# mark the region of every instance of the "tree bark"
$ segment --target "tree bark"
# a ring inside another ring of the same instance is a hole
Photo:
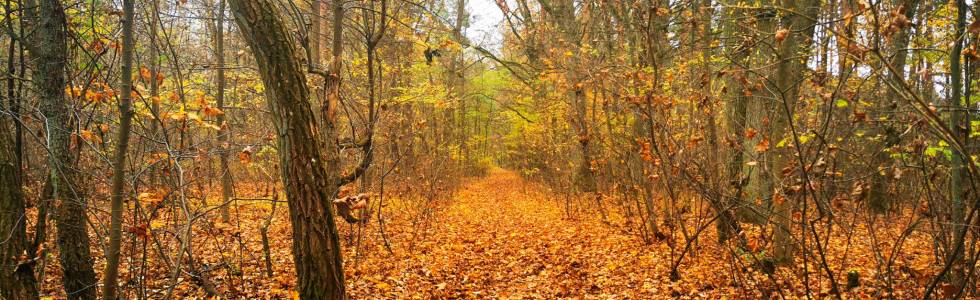
[[[949,99],[950,115],[947,125],[960,141],[966,141],[967,137],[965,133],[966,122],[962,104],[963,94],[963,69],[961,63],[963,48],[963,42],[966,24],[966,15],[968,8],[965,0],[956,0],[957,14],[954,33],[954,40],[950,55],[950,66],[951,94]],[[952,151],[949,182],[949,194],[951,205],[951,223],[955,225],[950,226],[951,236],[957,236],[956,241],[964,241],[959,235],[964,231],[965,213],[967,206],[963,199],[965,191],[963,177],[966,173],[965,164],[969,162],[969,158],[964,158],[960,151]],[[947,259],[952,262],[954,266],[964,266],[956,268],[952,275],[952,282],[954,286],[959,287],[965,284],[965,260],[963,248],[955,245],[949,245],[957,250],[947,254]]]
[[[891,205],[889,197],[885,195],[886,182],[889,177],[881,166],[889,160],[889,153],[876,147],[871,149],[874,153],[871,166],[875,168],[868,195],[868,202],[873,212],[885,212]],[[889,73],[888,80],[897,85],[906,78],[904,73],[908,53],[906,49],[909,44],[911,29],[906,27],[899,30],[890,40],[886,48],[892,54],[888,63],[900,72]],[[894,122],[894,111],[898,106],[899,95],[896,89],[886,88],[886,98],[878,103],[878,109],[882,112],[880,118],[873,119],[885,122]],[[882,144],[886,149],[896,145],[900,142],[897,130],[891,123],[887,123],[882,126],[881,135],[884,140]],[[904,15],[906,19],[911,20],[918,8],[919,0],[893,0],[895,10],[900,6],[905,8]]]
[[[67,53],[67,18],[60,0],[43,0],[29,3],[28,7],[37,7],[25,11],[30,22],[32,38],[36,43],[28,47],[35,68],[33,77],[40,99],[40,111],[44,117],[48,155],[49,174],[56,206],[56,215],[57,237],[63,274],[63,281],[68,299],[96,299],[96,281],[97,283],[89,248],[90,243],[86,222],[86,200],[77,187],[77,178],[71,151],[71,136],[74,130],[71,121],[72,110],[65,96]]]
[[[693,28],[695,32],[700,31],[702,41],[700,46],[701,50],[703,69],[700,74],[701,94],[708,109],[705,113],[706,120],[708,148],[707,152],[708,164],[706,177],[709,181],[709,185],[712,190],[718,191],[717,196],[708,196],[711,205],[719,216],[716,226],[719,242],[723,242],[738,234],[741,230],[727,197],[722,193],[724,184],[718,157],[719,146],[717,134],[715,99],[712,90],[712,81],[713,71],[711,61],[712,55],[711,44],[713,40],[711,22],[714,10],[711,0],[700,0],[695,13],[700,14],[701,28]]]
[[[727,20],[722,26],[725,42],[725,50],[729,51],[726,55],[733,69],[729,71],[723,91],[725,99],[725,119],[727,131],[728,154],[726,164],[726,175],[730,186],[727,203],[736,206],[741,206],[743,201],[744,188],[747,184],[750,177],[744,174],[744,154],[747,150],[746,144],[749,140],[745,134],[747,127],[747,79],[745,78],[747,71],[742,67],[749,55],[749,50],[742,47],[740,41],[736,39],[738,35],[737,20],[745,16],[745,9],[734,7],[727,7],[725,16]],[[736,5],[743,4],[740,0]]]
[[[216,97],[216,105],[222,112],[217,115],[216,120],[220,129],[218,133],[217,140],[220,148],[219,155],[219,168],[222,194],[221,211],[222,220],[226,223],[231,221],[229,205],[231,207],[234,196],[234,183],[232,175],[229,169],[229,160],[228,155],[229,147],[230,127],[226,122],[226,117],[223,112],[225,109],[225,91],[226,85],[224,57],[224,22],[225,0],[219,0],[216,24],[215,29],[215,56],[217,61],[216,68],[217,72],[216,77],[217,92]]]
[[[132,75],[134,40],[133,28],[135,15],[134,10],[134,0],[123,0],[123,9],[122,32],[123,36],[120,91],[121,90],[119,107],[120,113],[120,121],[113,160],[113,174],[111,190],[111,197],[109,239],[109,244],[106,254],[106,265],[104,274],[102,294],[104,299],[117,299],[117,293],[119,260],[122,232],[124,189],[125,164],[129,141],[133,113],[132,106]]]
[[[31,259],[35,257],[35,253],[25,253],[29,246],[26,234],[26,217],[24,197],[22,190],[21,170],[18,166],[12,122],[7,122],[13,118],[3,115],[0,119],[0,231],[4,238],[0,246],[0,299],[38,299],[38,293]]]
[[[451,89],[453,96],[459,102],[458,131],[458,141],[460,149],[460,157],[462,169],[466,171],[470,166],[468,139],[466,123],[467,118],[465,92],[466,87],[464,53],[461,51],[454,55],[451,65],[451,81],[452,85]],[[452,33],[457,41],[466,39],[462,34],[462,29],[464,28],[467,16],[465,8],[466,0],[457,0],[456,5],[456,15],[455,22]]]
[[[309,104],[310,91],[295,48],[295,42],[283,21],[272,0],[230,0],[230,6],[237,23],[257,62],[261,77],[266,87],[265,94],[277,130],[282,178],[287,196],[293,236],[293,252],[297,275],[297,288],[301,299],[346,299],[341,251],[331,200],[337,192],[337,153],[329,150],[323,155],[322,144],[336,145],[336,136],[331,132],[321,133]],[[324,118],[326,123],[331,123],[333,114],[327,114]],[[339,65],[339,56],[335,52],[334,64]],[[322,128],[332,130],[332,123]],[[326,143],[320,143],[322,134]]]
[[[810,50],[811,40],[818,15],[820,2],[816,0],[782,0],[782,5],[785,10],[792,12],[782,18],[782,30],[789,30],[788,37],[781,42],[777,41],[777,68],[775,76],[777,92],[774,112],[782,112],[775,115],[772,125],[771,138],[775,140],[781,139],[791,129],[797,103]],[[774,231],[774,260],[781,262],[790,262],[797,247],[791,235],[792,217],[793,210],[797,208],[795,201],[778,194],[782,192],[773,192],[775,226]],[[774,151],[776,156],[772,158],[773,172],[781,172],[797,155],[790,146],[785,149]]]

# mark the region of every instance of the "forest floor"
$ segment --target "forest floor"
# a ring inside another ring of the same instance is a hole
[[[731,249],[713,242],[713,236],[705,236],[681,264],[679,281],[669,280],[670,268],[684,244],[680,241],[673,249],[665,242],[645,243],[621,221],[604,222],[595,214],[577,213],[575,218],[567,218],[562,199],[538,185],[526,182],[515,173],[497,169],[485,177],[465,179],[456,194],[444,200],[403,199],[398,201],[386,199],[383,236],[375,215],[365,227],[341,223],[339,227],[344,248],[347,289],[353,299],[500,298],[513,299],[651,299],[700,298],[757,299],[781,286],[784,296],[801,296],[803,291],[799,276],[801,267],[781,268],[775,277],[766,276],[744,261],[732,261]],[[277,207],[269,230],[272,274],[267,273],[259,230],[273,208],[267,203],[241,203],[235,213],[239,221],[228,224],[207,222],[194,225],[195,268],[204,272],[222,298],[255,298],[278,299],[296,296],[288,218],[284,204]],[[173,298],[208,298],[200,282],[187,274],[172,280],[169,262],[158,253],[176,254],[175,228],[180,224],[157,220],[150,226],[158,239],[145,249],[129,242],[122,252],[133,259],[124,260],[120,278],[131,299],[134,286],[144,286],[150,299],[165,298],[174,282]],[[836,235],[828,256],[835,260],[847,257],[849,270],[859,270],[870,283],[849,292],[849,298],[870,298],[881,285],[873,277],[873,257],[865,241]],[[910,275],[895,279],[894,287],[914,295],[928,277],[913,273],[930,274],[927,252],[901,250],[893,267],[907,269]],[[64,298],[55,254],[51,254],[41,290],[55,298]],[[815,294],[828,292],[827,279],[812,284]],[[141,251],[147,251],[145,275],[139,276]],[[103,268],[102,255],[96,255],[96,270]],[[846,272],[835,270],[842,285]],[[916,243],[911,249],[927,247]]]
[[[351,279],[352,295],[367,298],[380,297],[411,298],[416,295],[425,298],[482,298],[545,299],[588,296],[605,299],[618,295],[636,299],[659,295],[669,296],[674,288],[680,291],[697,291],[705,287],[680,282],[672,283],[667,280],[670,249],[664,245],[653,251],[635,235],[625,234],[587,214],[572,221],[565,216],[560,199],[546,193],[539,186],[525,182],[514,173],[496,169],[488,177],[467,181],[428,231],[430,235],[417,245],[413,251],[396,251],[396,258],[376,257],[383,263],[375,263],[368,260],[355,265]]]

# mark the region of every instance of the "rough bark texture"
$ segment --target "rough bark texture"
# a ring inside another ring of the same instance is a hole
[[[56,207],[55,217],[61,265],[64,273],[63,282],[69,299],[96,299],[96,279],[89,248],[90,243],[86,222],[86,200],[76,188],[74,164],[70,150],[71,144],[70,140],[73,130],[70,119],[72,110],[65,96],[64,88],[67,83],[65,77],[67,57],[67,19],[60,0],[42,0],[35,3],[37,10],[27,9],[33,35],[31,39],[38,42],[29,48],[34,66],[33,80],[40,98],[40,111],[44,117],[47,145],[49,153],[48,162]]]
[[[17,158],[14,148],[13,130],[9,115],[0,115],[0,236],[4,237],[0,245],[0,299],[38,299],[38,294],[33,269],[33,263],[27,262],[35,255],[25,253],[28,247],[28,242],[26,236],[26,225],[27,221],[19,169],[17,165]]]
[[[320,133],[308,101],[310,96],[306,78],[300,64],[292,37],[271,0],[231,0],[230,6],[237,23],[257,62],[261,77],[266,86],[266,97],[278,134],[280,161],[293,232],[293,251],[297,274],[297,288],[302,299],[346,299],[340,246],[331,204],[337,189],[336,176],[329,176],[327,172],[336,173],[336,165],[331,162],[337,153],[329,152],[323,157],[321,152]],[[328,133],[326,144],[336,144]],[[333,115],[327,115],[324,119],[331,120]]]

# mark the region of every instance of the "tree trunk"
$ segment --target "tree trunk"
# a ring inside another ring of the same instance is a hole
[[[42,0],[29,4],[38,8],[26,10],[33,34],[32,40],[38,42],[29,47],[35,67],[33,78],[40,97],[40,111],[44,117],[48,152],[49,175],[57,205],[56,210],[57,239],[60,252],[60,259],[63,271],[63,282],[69,299],[96,299],[96,278],[89,248],[90,243],[86,223],[86,200],[77,188],[76,182],[77,178],[71,152],[71,136],[74,129],[70,121],[72,110],[65,96],[67,53],[67,18],[60,0]]]
[[[581,53],[575,53],[567,58],[565,69],[566,95],[572,110],[570,121],[577,137],[581,154],[580,160],[573,175],[575,184],[580,192],[591,193],[597,191],[595,171],[592,166],[593,152],[592,138],[587,113],[587,102],[582,85],[583,79],[578,70],[581,66],[579,60]],[[562,42],[575,52],[579,52],[578,43],[582,38],[576,17],[575,2],[570,0],[548,1],[539,0],[539,4],[550,16],[562,35]]]
[[[957,14],[955,25],[954,43],[950,52],[950,65],[951,93],[949,101],[949,105],[951,112],[947,125],[959,141],[967,141],[964,129],[966,127],[962,104],[963,88],[963,69],[961,65],[961,61],[963,46],[963,40],[966,24],[966,15],[968,8],[965,0],[956,0]],[[965,190],[963,182],[965,171],[964,159],[969,162],[969,158],[964,158],[959,151],[952,151],[949,184],[949,194],[951,205],[951,224],[950,229],[956,241],[964,241],[959,235],[963,230],[965,219],[966,204],[963,200]],[[958,251],[947,254],[947,259],[951,261],[955,267],[953,272],[951,281],[955,287],[959,287],[966,283],[964,260],[963,248],[955,245],[949,245]]]
[[[876,168],[872,175],[870,189],[868,195],[868,202],[871,209],[876,212],[884,212],[891,206],[890,197],[885,195],[885,184],[888,178],[885,168],[879,166],[886,163],[890,157],[888,152],[876,147],[870,150],[874,152],[871,166]],[[886,48],[891,54],[891,60],[886,62],[901,72],[890,73],[887,80],[896,85],[905,80],[904,72],[908,53],[907,48],[910,38],[911,28],[906,27],[899,30],[890,40]],[[887,92],[884,101],[879,101],[878,108],[883,114],[873,120],[887,122],[882,127],[881,134],[884,140],[882,145],[886,150],[900,143],[898,130],[892,125],[894,115],[893,111],[897,109],[899,95],[896,89],[884,88]],[[917,9],[920,0],[894,0],[894,9],[898,9],[899,6],[904,7],[904,17],[911,21]]]
[[[5,116],[0,118],[0,232],[5,237],[0,246],[0,299],[38,299],[38,293],[33,268],[33,262],[29,261],[34,258],[35,253],[25,253],[29,246],[26,236],[26,217],[24,197],[22,190],[21,177],[21,170],[17,165],[17,157],[15,149],[13,122],[8,122],[9,118]]]
[[[228,155],[229,147],[230,127],[226,122],[226,117],[223,112],[225,109],[225,91],[226,85],[224,57],[224,22],[225,0],[220,0],[218,6],[217,19],[215,29],[215,56],[217,63],[216,86],[217,84],[216,105],[222,112],[217,115],[216,120],[220,128],[217,139],[220,148],[219,155],[219,168],[222,194],[221,211],[222,220],[227,223],[231,221],[230,211],[229,207],[234,196],[234,184],[231,172],[229,169],[229,160]]]
[[[723,178],[720,171],[718,155],[719,147],[715,117],[716,110],[715,99],[712,90],[712,81],[713,71],[711,63],[712,54],[711,45],[713,40],[711,22],[713,11],[712,0],[701,0],[695,13],[700,14],[701,28],[694,28],[695,32],[700,31],[702,42],[700,46],[701,50],[703,68],[700,74],[701,94],[708,109],[705,113],[706,120],[708,148],[707,159],[707,170],[706,177],[709,181],[709,187],[714,191],[718,191],[717,196],[713,195],[708,196],[713,208],[719,216],[716,225],[719,242],[723,242],[738,234],[741,230],[727,197],[723,193]]]
[[[129,144],[129,139],[133,113],[132,106],[132,75],[134,40],[133,28],[135,15],[134,10],[134,0],[123,0],[123,15],[122,32],[123,36],[120,91],[121,90],[119,107],[120,113],[120,121],[113,160],[113,174],[111,190],[111,205],[110,210],[111,214],[109,232],[109,244],[106,254],[106,265],[104,274],[102,294],[104,299],[117,299],[117,294],[119,259],[122,234],[123,209],[125,192],[124,187],[125,165]]]
[[[465,74],[465,65],[463,51],[459,51],[452,59],[450,75],[452,78],[450,82],[452,83],[451,91],[459,103],[458,130],[458,141],[460,149],[460,158],[462,169],[467,170],[470,166],[467,129],[466,122],[467,118],[465,92],[466,85]],[[457,0],[456,5],[456,17],[453,29],[453,33],[455,40],[459,41],[465,39],[462,34],[462,30],[465,26],[465,21],[467,17],[465,6],[466,0]]]
[[[230,6],[237,23],[257,62],[261,77],[267,88],[265,94],[277,130],[281,166],[293,234],[293,252],[297,275],[297,288],[301,299],[346,299],[340,246],[331,201],[337,190],[337,153],[329,150],[323,155],[320,141],[336,146],[334,131],[324,132],[323,140],[309,103],[310,94],[293,39],[272,0],[231,0]],[[331,123],[333,114],[326,114],[324,120]],[[339,56],[335,52],[334,65],[339,64]],[[322,128],[332,130],[333,124],[328,124]]]
[[[151,76],[149,84],[150,89],[151,105],[150,111],[153,116],[160,117],[160,106],[161,102],[160,95],[160,82],[157,78],[160,76],[160,59],[159,46],[157,41],[159,22],[159,0],[151,0],[150,14],[148,28],[149,26],[149,43],[148,47],[149,69]],[[162,122],[155,120],[150,122],[150,136],[156,140],[159,136],[158,130],[163,126]]]
[[[782,17],[782,30],[789,30],[788,37],[781,42],[777,41],[777,68],[775,76],[776,80],[777,96],[774,104],[776,113],[772,125],[771,137],[774,141],[782,139],[791,127],[796,106],[799,96],[804,73],[807,67],[811,41],[818,15],[820,2],[816,0],[783,0],[782,7],[788,11],[794,11],[798,13]],[[795,201],[787,198],[777,192],[773,192],[774,214],[776,218],[774,232],[774,260],[782,262],[790,262],[796,248],[796,243],[791,236],[792,216],[792,210],[797,209]],[[780,172],[797,156],[791,146],[784,149],[776,150],[772,159],[773,172]]]
[[[311,20],[310,30],[307,37],[307,41],[310,53],[311,65],[318,67],[321,63],[321,46],[322,36],[326,33],[322,32],[323,26],[323,14],[321,13],[322,1],[320,0],[312,0],[310,9],[311,13],[310,21]]]
[[[345,12],[343,5],[343,0],[333,0],[332,5],[332,30],[331,59],[325,80],[324,87],[325,85],[324,97],[320,109],[322,121],[320,125],[321,132],[321,139],[319,142],[323,143],[324,163],[332,170],[339,170],[340,165],[339,156],[340,149],[336,141],[337,134],[335,127],[336,116],[339,104],[340,96],[340,75],[342,70],[343,64],[342,56],[343,52],[343,24]]]

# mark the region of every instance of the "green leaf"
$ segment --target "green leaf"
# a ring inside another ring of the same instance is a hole
[[[844,108],[848,107],[849,104],[848,101],[847,101],[843,99],[839,99],[835,100],[835,106],[839,108]]]

